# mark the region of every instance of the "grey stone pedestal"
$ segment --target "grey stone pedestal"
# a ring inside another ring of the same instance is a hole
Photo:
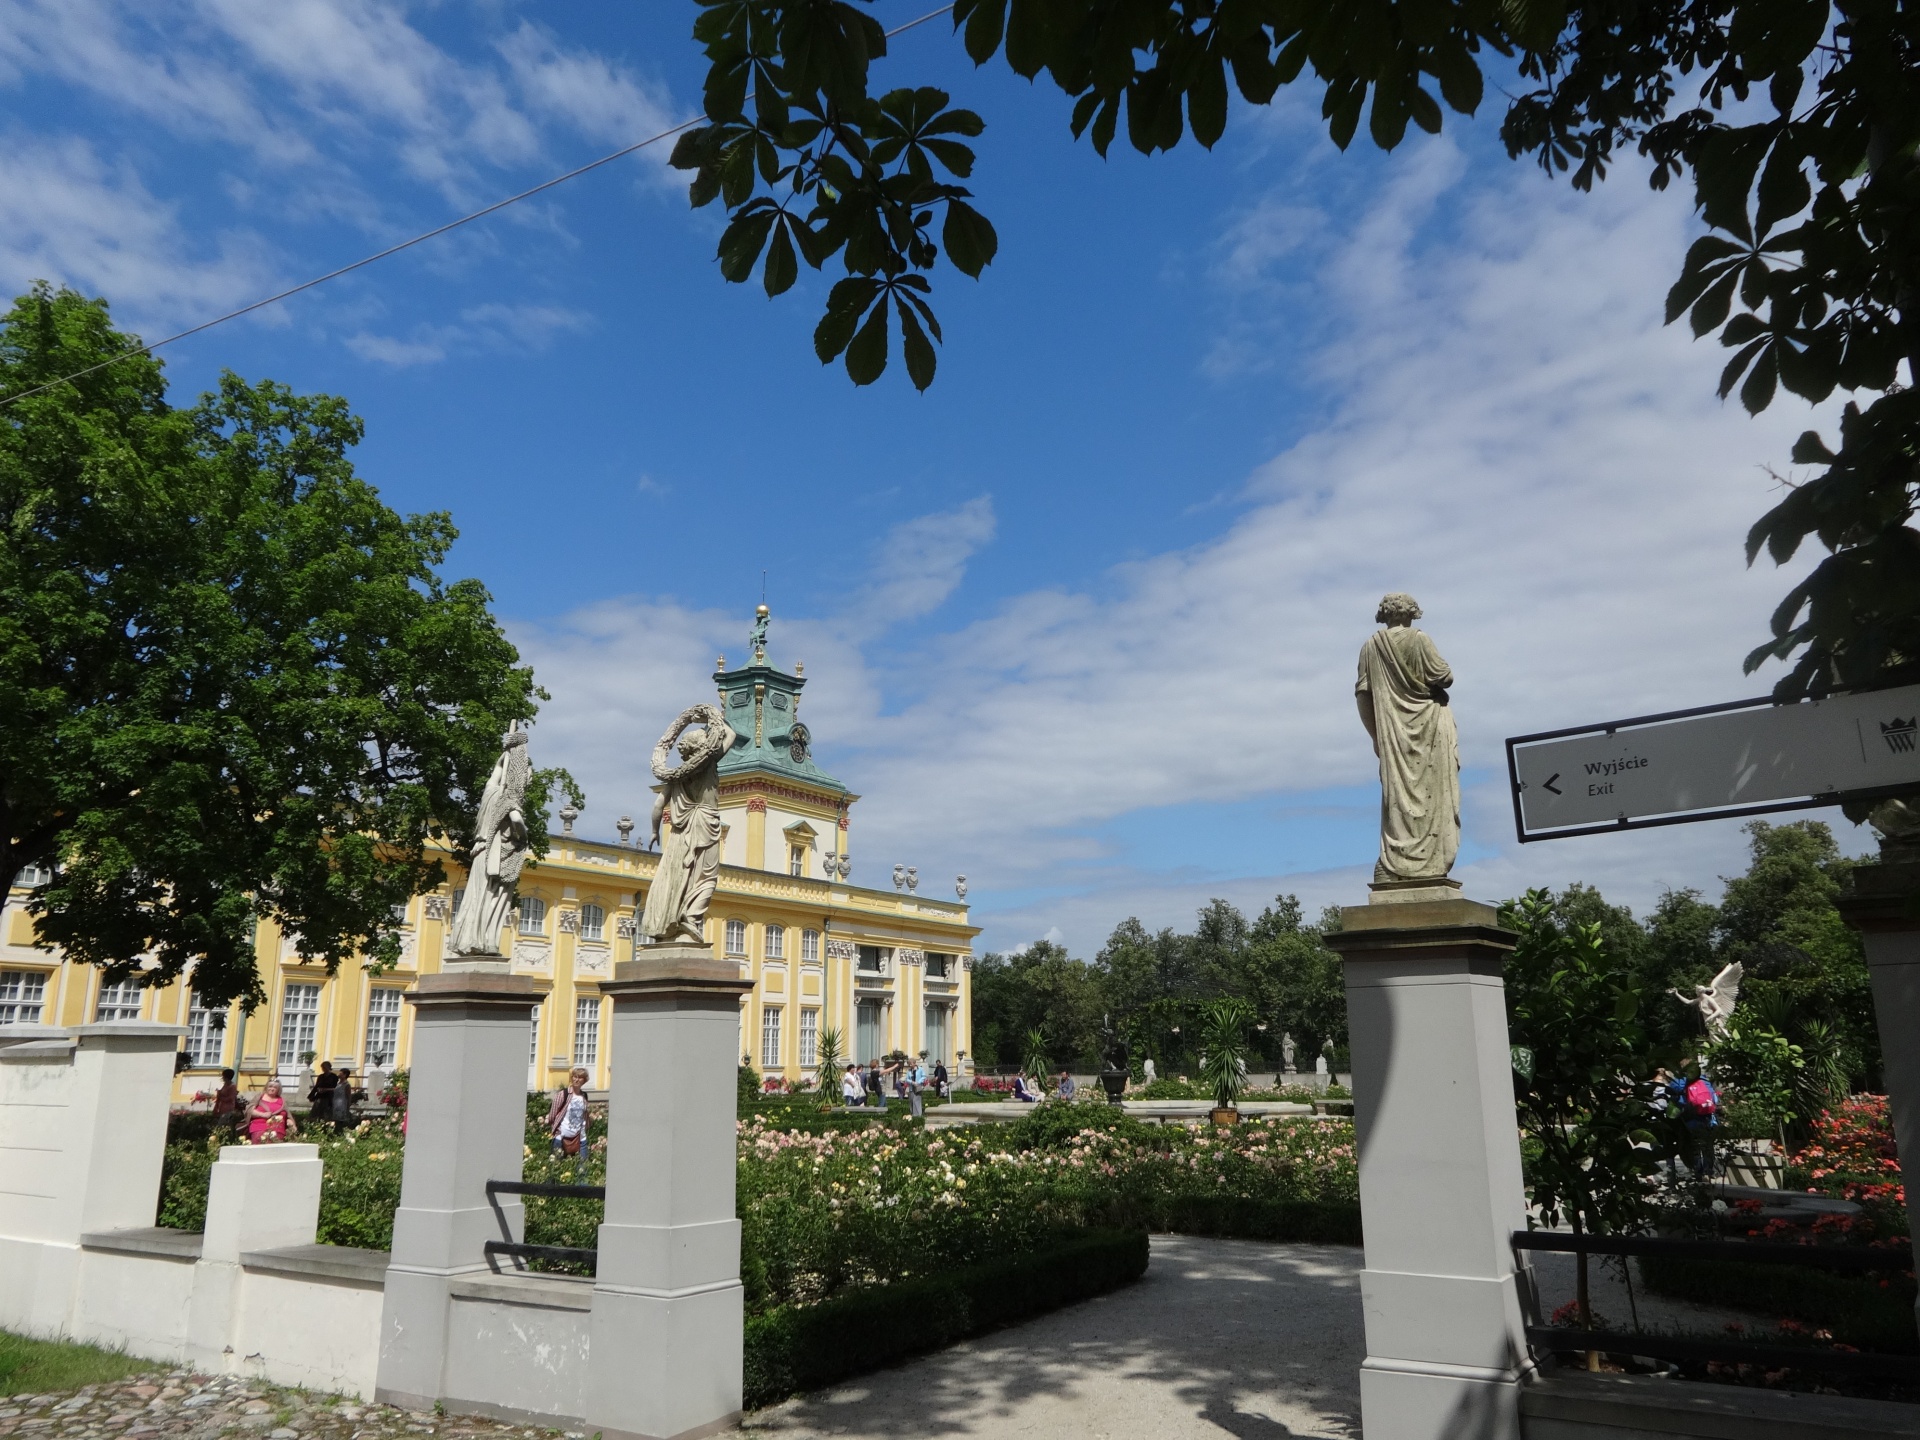
[[[1851,892],[1837,902],[1844,920],[1861,933],[1870,974],[1877,1026],[1883,1053],[1883,1072],[1907,1194],[1920,1194],[1920,1038],[1920,862],[1861,865],[1853,871]]]
[[[406,997],[415,1013],[404,1169],[385,1289],[376,1394],[381,1401],[423,1411],[446,1395],[451,1286],[459,1277],[488,1269],[485,1241],[523,1237],[523,1210],[514,1196],[489,1203],[485,1182],[522,1178],[529,1026],[540,992],[531,982],[509,973],[505,959],[469,959],[422,978]]]
[[[1360,1375],[1363,1425],[1369,1440],[1518,1440],[1518,1388],[1529,1367],[1511,1233],[1526,1223],[1501,967],[1516,938],[1497,926],[1494,907],[1459,898],[1396,898],[1342,911],[1344,929],[1325,940],[1343,959],[1348,1001],[1366,1265],[1362,1286],[1368,1355]]]
[[[717,961],[706,946],[657,945],[616,966],[614,980],[601,988],[614,1002],[606,1210],[599,1236],[584,1428],[612,1440],[681,1440],[725,1429],[742,1413],[744,1307],[740,1275],[740,1227],[735,1213],[737,1053],[740,997],[752,987],[736,963]]]

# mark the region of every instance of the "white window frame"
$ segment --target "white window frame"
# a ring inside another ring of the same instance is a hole
[[[33,970],[0,971],[0,1025],[42,1024],[46,998],[47,972]]]
[[[764,927],[764,957],[770,960],[785,960],[785,941],[786,927],[774,924],[769,924]]]
[[[730,919],[725,921],[724,930],[725,954],[729,957],[745,957],[748,953],[746,946],[746,924],[743,920]]]
[[[404,1006],[402,989],[390,986],[375,986],[369,988],[367,1014],[363,1043],[363,1068],[376,1065],[391,1066],[397,1061],[400,1020]]]
[[[776,1070],[782,1068],[780,1056],[783,1006],[765,1004],[762,1009],[760,1060],[762,1070]]]
[[[140,1019],[143,993],[137,980],[130,978],[111,985],[103,981],[96,997],[94,1012],[95,1023],[113,1023]]]
[[[799,1064],[804,1068],[812,1068],[818,1065],[819,1008],[815,1007],[803,1007],[800,1013],[799,1048]]]
[[[224,1052],[226,1010],[206,1007],[198,991],[190,992],[185,1045],[189,1068],[204,1069],[220,1069]]]
[[[580,908],[579,932],[580,938],[585,940],[600,941],[605,939],[606,910],[595,902],[586,902]]]
[[[544,937],[547,908],[547,902],[537,897],[522,897],[519,903],[519,915],[517,925],[517,934],[532,937]]]
[[[820,932],[810,929],[804,929],[801,933],[801,963],[817,964],[820,960]]]
[[[601,1009],[600,996],[583,996],[576,998],[572,1065],[587,1069],[590,1076],[597,1070]]]
[[[789,873],[791,877],[805,878],[806,847],[801,845],[790,845]]]
[[[540,1018],[544,1002],[538,1002],[531,1007],[530,1022],[530,1032],[529,1067],[538,1067]]]
[[[303,1064],[302,1053],[309,1051],[318,1052],[317,1037],[321,986],[316,983],[289,982],[283,989],[277,1051],[278,1068],[285,1070]]]

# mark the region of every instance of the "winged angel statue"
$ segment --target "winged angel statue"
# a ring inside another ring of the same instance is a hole
[[[1742,963],[1736,960],[1723,968],[1709,984],[1695,986],[1692,997],[1677,989],[1669,992],[1689,1007],[1699,1010],[1710,1039],[1716,1041],[1724,1039],[1737,1002],[1740,984],[1744,971]]]

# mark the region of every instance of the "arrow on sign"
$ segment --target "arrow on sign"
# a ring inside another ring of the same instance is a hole
[[[1543,788],[1557,795],[1564,794],[1554,782],[1560,778],[1560,773],[1556,772],[1542,783]]]

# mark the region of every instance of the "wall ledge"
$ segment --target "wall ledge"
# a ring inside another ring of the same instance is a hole
[[[318,1243],[244,1252],[239,1256],[242,1268],[301,1277],[319,1277],[343,1280],[384,1289],[385,1277],[391,1258],[388,1252]]]
[[[83,1234],[79,1241],[83,1249],[145,1255],[187,1261],[198,1261],[202,1255],[204,1238],[201,1233],[161,1227],[142,1227]]]
[[[492,1301],[587,1313],[591,1311],[595,1280],[590,1277],[521,1273],[470,1274],[454,1279],[449,1286],[449,1293],[453,1298]]]
[[[1597,1440],[1671,1436],[1699,1440],[1892,1440],[1898,1437],[1920,1437],[1920,1406],[1864,1399],[1716,1385],[1650,1376],[1592,1375],[1562,1371],[1545,1375],[1520,1391],[1520,1411],[1526,1422],[1555,1421],[1548,1433]]]

